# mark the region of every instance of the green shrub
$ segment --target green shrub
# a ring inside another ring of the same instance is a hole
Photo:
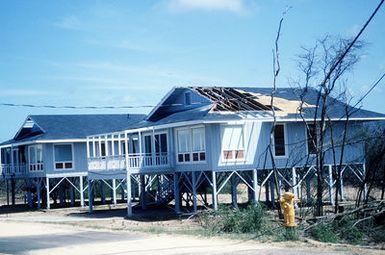
[[[335,243],[339,241],[339,237],[338,236],[335,232],[333,227],[330,224],[322,223],[313,227],[310,232],[310,235],[316,240],[323,242]]]
[[[278,231],[278,235],[276,237],[276,241],[296,241],[300,239],[300,236],[298,231],[297,228],[291,228],[283,227]]]
[[[212,233],[256,233],[260,231],[265,224],[264,214],[264,210],[261,206],[257,204],[258,205],[251,205],[244,209],[232,208],[224,207],[220,207],[217,212],[211,212],[205,211],[200,215],[199,220],[202,226]]]
[[[335,232],[338,232],[341,239],[345,240],[350,243],[356,243],[356,244],[361,242],[363,237],[364,237],[363,231],[356,226],[351,225],[356,221],[353,219],[345,218],[341,220],[334,223],[333,226]]]

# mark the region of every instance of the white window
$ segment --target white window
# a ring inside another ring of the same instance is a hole
[[[65,144],[61,145],[54,145],[54,153],[55,169],[61,170],[62,169],[73,169],[73,152],[72,145],[70,144]]]
[[[180,162],[201,162],[206,160],[205,147],[205,131],[204,127],[193,127],[189,128],[179,129],[177,131],[177,161]]]
[[[191,130],[192,138],[192,160],[196,162],[199,161],[205,161],[205,132],[204,127],[200,127],[196,128],[192,128]]]
[[[231,126],[223,126],[222,131],[222,157],[224,161],[234,161],[243,160],[245,159],[244,138],[243,126],[241,125],[233,125]]]
[[[286,134],[285,125],[283,124],[276,124],[274,130],[274,153],[276,157],[285,157],[286,155]]]
[[[42,171],[43,169],[43,147],[40,143],[39,145],[35,145],[29,146],[28,150],[29,154],[29,161],[28,159],[29,167],[29,171]]]

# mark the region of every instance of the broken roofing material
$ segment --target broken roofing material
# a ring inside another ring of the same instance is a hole
[[[192,89],[213,102],[213,106],[211,110],[215,112],[234,112],[257,111],[272,111],[271,100],[271,95],[266,95],[259,93],[251,92],[247,92],[241,89],[237,88],[213,87],[193,87]],[[274,109],[277,116],[286,116],[289,114],[298,114],[302,102],[298,100],[290,100],[276,96],[274,96]],[[316,107],[311,105],[304,102],[302,108]]]

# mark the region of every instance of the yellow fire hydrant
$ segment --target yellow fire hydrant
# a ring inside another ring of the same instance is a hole
[[[295,222],[295,218],[294,203],[295,199],[296,201],[294,194],[290,192],[285,192],[280,199],[280,204],[284,214],[284,225],[287,227],[296,227],[297,225]]]

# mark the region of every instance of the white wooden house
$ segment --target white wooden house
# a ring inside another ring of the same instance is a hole
[[[269,153],[270,136],[274,120],[270,103],[272,90],[268,88],[183,87],[182,87],[178,87],[171,90],[151,112],[146,119],[121,132],[104,133],[87,137],[87,147],[89,186],[94,182],[119,179],[119,185],[126,185],[128,206],[128,216],[132,214],[132,200],[137,197],[145,208],[147,192],[153,194],[154,199],[168,202],[173,198],[175,202],[175,210],[179,213],[181,201],[190,199],[193,205],[193,211],[197,210],[197,200],[202,198],[205,203],[205,195],[209,189],[212,193],[212,204],[215,210],[218,205],[218,195],[228,181],[234,184],[241,182],[248,186],[251,200],[259,200],[261,186],[274,185],[271,180],[273,165],[280,170],[281,183],[288,186],[296,192],[306,176],[314,175],[316,157],[314,155],[319,133],[314,121],[319,121],[319,115],[315,116],[317,105],[317,91],[310,89],[304,95],[304,101],[301,105],[300,97],[302,90],[290,88],[281,88],[277,90],[274,100],[274,108],[276,115],[276,122],[273,134],[272,158]],[[365,169],[364,160],[365,156],[363,143],[359,136],[363,123],[368,121],[385,120],[385,115],[351,107],[331,97],[326,101],[329,106],[327,114],[331,131],[326,133],[325,169],[330,192],[333,188],[331,169],[333,165],[333,158],[340,158],[342,136],[346,119],[346,109],[350,112],[348,122],[347,136],[349,143],[345,146],[343,161],[344,169],[354,171],[363,176]],[[233,200],[236,204],[236,193],[233,188]],[[157,187],[155,191],[149,192],[153,187]],[[90,196],[94,193],[89,188]]]
[[[144,115],[112,114],[98,114],[94,115],[32,115],[27,118],[13,139],[0,144],[0,176],[11,190],[12,198],[7,197],[8,203],[15,204],[16,180],[22,180],[22,188],[27,195],[30,207],[33,200],[37,201],[39,208],[43,200],[49,209],[51,201],[57,198],[63,201],[66,195],[71,198],[71,203],[75,204],[75,197],[78,197],[82,206],[84,205],[84,192],[88,186],[83,184],[88,173],[87,169],[86,136],[102,132],[108,132],[126,129],[131,125],[143,119]]]

